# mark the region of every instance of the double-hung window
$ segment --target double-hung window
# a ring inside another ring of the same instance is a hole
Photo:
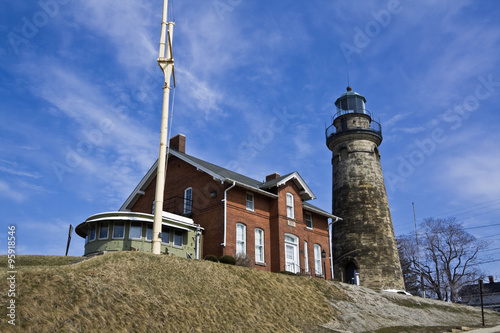
[[[186,188],[184,192],[184,214],[188,214],[192,212],[192,188],[190,187],[188,188]]]
[[[322,275],[321,255],[321,246],[318,244],[314,244],[314,254],[315,270],[315,274],[319,276]]]
[[[287,217],[293,219],[294,219],[294,199],[293,194],[287,192],[286,197],[287,213]]]
[[[306,212],[305,217],[306,223],[306,227],[310,229],[314,228],[313,227],[312,214],[308,212]]]
[[[308,242],[306,241],[304,241],[304,260],[305,272],[308,273],[309,271],[309,267],[308,250]]]
[[[254,211],[254,194],[252,193],[247,192],[246,195],[246,209],[252,211]]]
[[[246,227],[245,225],[241,223],[237,223],[236,226],[236,254],[246,254]]]
[[[264,263],[264,232],[261,228],[256,228],[255,231],[255,261],[258,263]]]

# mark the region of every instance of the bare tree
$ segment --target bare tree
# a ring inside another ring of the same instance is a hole
[[[416,265],[418,261],[418,256],[415,238],[414,234],[412,235],[404,235],[397,238],[397,244],[400,260],[405,286],[406,291],[414,295],[422,295],[420,284],[420,275]]]
[[[457,300],[458,292],[462,286],[477,280],[480,274],[476,265],[479,261],[479,253],[489,245],[487,242],[481,241],[465,231],[464,227],[453,218],[441,219],[427,218],[420,226],[423,234],[420,238],[422,261],[418,263],[414,236],[402,237],[400,255],[402,262],[408,261],[407,274],[410,278],[414,274],[423,275],[426,290],[430,292],[433,297],[442,300],[454,302]]]

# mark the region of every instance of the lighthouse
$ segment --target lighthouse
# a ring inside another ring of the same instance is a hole
[[[332,255],[335,279],[343,282],[356,284],[378,290],[383,289],[404,289],[404,283],[380,161],[379,145],[382,141],[382,129],[380,123],[373,120],[373,115],[365,108],[366,98],[353,91],[349,85],[346,92],[335,101],[336,112],[332,119],[332,123],[326,130],[326,144],[332,152],[332,211],[343,219],[332,224]]]

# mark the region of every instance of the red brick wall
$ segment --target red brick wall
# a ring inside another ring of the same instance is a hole
[[[327,253],[326,264],[327,278],[331,278],[330,273],[328,230],[328,222],[326,217],[312,213],[313,223],[313,230],[307,229],[305,222],[305,214],[303,209],[298,187],[291,181],[275,190],[279,195],[278,199],[265,196],[237,186],[228,191],[226,248],[222,246],[224,239],[224,191],[232,184],[223,184],[212,177],[178,158],[171,156],[168,162],[167,177],[165,187],[165,199],[164,210],[170,197],[179,197],[181,207],[185,189],[191,186],[193,190],[193,212],[191,216],[195,222],[204,228],[204,233],[202,257],[209,254],[219,257],[224,254],[235,255],[236,249],[236,223],[240,222],[246,225],[246,235],[247,255],[251,258],[253,267],[263,270],[277,272],[285,269],[284,234],[290,233],[299,237],[299,257],[301,270],[304,270],[304,240],[308,242],[309,269],[314,273],[314,255],[313,248],[315,243],[319,244]],[[131,210],[138,212],[152,213],[152,206],[154,201],[156,181],[154,180],[146,188],[145,193],[136,201]],[[265,266],[255,265],[255,228],[264,230],[264,240]],[[288,219],[286,215],[286,192],[294,194],[295,219]],[[246,192],[254,193],[254,211],[247,211],[246,206]],[[287,225],[289,220],[295,222],[295,227]],[[211,192],[215,192],[215,196],[211,197]]]
[[[173,212],[172,206],[168,206],[168,199],[174,197],[179,197],[171,202],[176,202],[175,208],[179,210],[178,213],[182,214],[184,192],[186,188],[192,187],[193,203],[191,218],[198,224],[204,228],[204,240],[202,256],[209,254],[220,256],[222,255],[222,248],[220,245],[223,241],[223,203],[224,187],[220,181],[216,181],[210,175],[198,170],[194,167],[178,158],[171,156],[168,161],[167,176],[165,184],[164,205],[164,210]],[[145,194],[138,199],[131,209],[133,211],[151,213],[155,195],[156,180],[155,179],[146,187]],[[211,192],[215,192],[215,197],[211,197]]]
[[[270,201],[276,200],[275,199],[238,187],[236,187],[228,191],[227,228],[227,245],[223,253],[234,256],[236,252],[236,223],[242,223],[246,225],[246,254],[251,258],[253,266],[259,269],[269,271],[271,270],[271,249],[270,212]],[[259,264],[255,265],[255,229],[260,227],[264,232],[264,256],[265,266]],[[254,194],[254,211],[246,210],[246,196],[247,192]]]
[[[314,244],[319,244],[326,252],[327,256],[325,259],[327,279],[331,278],[329,257],[330,257],[328,234],[328,218],[311,212],[313,221],[313,229],[307,229],[305,221],[305,211],[302,207],[302,201],[300,195],[300,191],[293,181],[289,181],[288,183],[278,188],[279,197],[278,202],[279,207],[278,212],[279,216],[277,229],[279,229],[278,238],[278,246],[277,251],[279,254],[279,268],[273,267],[273,271],[281,271],[285,269],[285,256],[284,247],[285,249],[284,237],[285,233],[293,234],[299,238],[299,258],[301,273],[305,268],[305,256],[304,241],[308,241],[308,255],[309,271],[314,273]],[[286,193],[291,193],[294,197],[294,219],[287,218],[286,201]],[[288,221],[294,222],[295,226],[289,225]]]

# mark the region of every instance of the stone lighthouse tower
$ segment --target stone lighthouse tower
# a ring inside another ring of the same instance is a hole
[[[326,129],[326,144],[332,152],[333,192],[332,207],[334,214],[344,219],[332,224],[332,235],[333,263],[335,278],[343,282],[354,283],[377,290],[384,289],[405,289],[388,202],[380,161],[380,156],[378,148],[382,141],[381,125],[372,119],[372,114],[365,108],[366,98],[348,88],[336,101],[336,113],[332,120],[332,125]]]

